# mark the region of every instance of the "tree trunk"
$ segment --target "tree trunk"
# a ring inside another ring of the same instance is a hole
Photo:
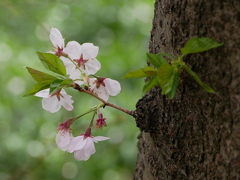
[[[155,15],[151,32],[150,51],[152,53],[164,52],[176,57],[187,40],[193,37],[208,37],[220,43],[224,42],[223,46],[206,52],[186,56],[184,60],[199,77],[204,82],[212,87],[217,92],[214,94],[208,93],[193,80],[186,72],[182,71],[180,84],[178,88],[177,95],[173,100],[169,100],[166,96],[161,96],[161,88],[155,87],[140,100],[137,104],[137,115],[136,122],[141,131],[138,144],[139,151],[134,180],[166,180],[170,179],[177,180],[219,179],[234,180],[240,179],[240,84],[240,0],[156,0],[155,7]]]

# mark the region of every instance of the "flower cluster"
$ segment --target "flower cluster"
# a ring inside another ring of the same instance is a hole
[[[98,141],[103,141],[109,139],[109,137],[97,136],[95,137],[91,135],[91,127],[88,127],[85,133],[80,135],[76,137],[73,137],[72,135],[70,126],[72,122],[72,119],[69,119],[65,122],[60,124],[57,129],[58,131],[56,138],[56,141],[57,145],[61,150],[66,151],[70,153],[74,153],[74,156],[76,160],[81,161],[85,161],[89,159],[91,155],[95,153],[96,151],[94,144],[95,143],[93,142],[98,143]]]
[[[120,83],[117,81],[109,78],[96,76],[95,73],[101,68],[101,64],[96,58],[98,54],[99,48],[91,43],[85,43],[81,45],[75,41],[70,41],[65,45],[64,39],[62,35],[58,29],[52,28],[50,32],[50,39],[53,45],[53,51],[48,52],[54,54],[62,60],[66,69],[67,74],[69,77],[71,79],[80,86],[88,87],[88,89],[97,95],[97,96],[107,102],[110,96],[114,96],[118,94],[121,90]],[[64,90],[58,90],[57,92],[50,94],[50,89],[45,89],[35,94],[34,96],[43,97],[42,104],[43,108],[53,113],[58,111],[62,105],[68,111],[73,110],[72,102],[74,102],[69,95],[68,96]]]
[[[107,125],[103,116],[99,109],[105,106],[110,96],[115,96],[120,92],[121,88],[119,82],[116,81],[109,78],[96,76],[95,73],[100,70],[101,66],[100,62],[96,58],[98,54],[99,48],[91,43],[84,43],[82,45],[75,41],[70,41],[65,45],[64,39],[58,29],[52,28],[50,32],[50,39],[53,45],[53,50],[46,53],[39,53],[39,58],[44,61],[43,64],[47,69],[59,75],[56,77],[28,67],[28,70],[34,79],[39,81],[27,95],[34,95],[42,98],[42,107],[52,113],[57,112],[62,106],[69,111],[74,110],[72,96],[68,95],[63,88],[66,87],[73,87],[81,92],[85,92],[93,96],[103,102],[102,104],[95,106],[87,112],[76,117],[69,119],[63,123],[60,123],[57,129],[56,142],[57,146],[62,150],[70,153],[74,153],[74,157],[79,161],[85,161],[89,159],[91,155],[95,153],[96,151],[94,143],[95,143],[109,139],[109,137],[98,136],[94,137],[91,133],[91,130],[94,125],[97,129],[101,129]],[[93,117],[85,133],[73,138],[72,130],[70,127],[74,121],[86,114],[90,113],[93,112]],[[98,117],[95,124],[93,123],[94,117],[98,112]]]

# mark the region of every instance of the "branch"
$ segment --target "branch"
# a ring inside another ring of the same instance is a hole
[[[129,110],[115,105],[104,100],[95,94],[91,91],[87,89],[84,89],[77,84],[75,83],[72,87],[80,92],[83,92],[88,94],[99,100],[104,103],[105,106],[109,106],[113,108],[117,109],[125,113],[134,117],[135,119],[136,115],[136,112],[134,111]]]

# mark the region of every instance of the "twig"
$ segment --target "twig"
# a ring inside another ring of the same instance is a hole
[[[75,83],[72,87],[80,92],[83,92],[88,94],[94,97],[104,103],[105,106],[109,106],[111,107],[119,110],[126,113],[127,114],[132,115],[130,116],[136,117],[136,115],[135,111],[133,111],[117,106],[104,100],[92,92],[92,91],[84,89],[77,84]]]

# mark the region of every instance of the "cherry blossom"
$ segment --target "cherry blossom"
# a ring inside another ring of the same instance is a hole
[[[105,123],[106,118],[103,118],[102,112],[101,114],[99,111],[98,115],[98,119],[95,120],[97,121],[95,125],[97,128],[98,129],[102,129],[103,126],[107,127],[106,121]]]
[[[53,94],[50,94],[50,89],[45,89],[35,94],[35,96],[44,98],[42,100],[42,105],[43,109],[44,109],[53,113],[57,112],[61,107],[62,105],[66,110],[70,111],[74,109],[74,108],[72,105],[72,104],[74,101],[70,98],[73,97],[67,94],[66,93],[64,89],[58,91]]]
[[[70,76],[70,78],[75,79],[79,79],[80,76],[81,78],[81,74],[84,73],[87,75],[94,74],[101,68],[101,64],[100,63],[96,58],[99,48],[91,43],[85,43],[81,45],[78,42],[74,41],[69,41],[64,50],[64,52],[68,54],[68,55],[74,62],[74,63],[68,59],[66,58],[61,58],[66,66],[67,72]]]
[[[61,33],[58,29],[54,28],[53,27],[50,31],[50,36],[49,36],[52,43],[54,47],[54,52],[49,52],[52,53],[59,57],[61,56],[65,56],[67,54],[64,51],[64,40]]]
[[[60,124],[57,129],[58,131],[56,137],[56,143],[59,148],[60,149],[64,151],[66,151],[68,148],[71,136],[72,137],[73,137],[71,132],[69,131],[71,130],[70,126],[72,123],[72,119],[69,119],[65,122]]]
[[[109,95],[114,96],[118,94],[121,90],[121,87],[119,82],[115,80],[113,80],[109,78],[101,77],[103,78],[91,78],[90,81],[90,89],[95,93],[101,98],[106,101],[109,99]]]
[[[94,143],[98,143],[98,141],[103,141],[109,139],[109,137],[97,136],[95,137],[91,135],[91,128],[88,128],[86,131],[86,133],[81,135],[80,136],[71,138],[70,144],[69,145],[68,152],[72,153],[73,152],[74,152],[74,156],[76,160],[81,161],[85,161],[89,159],[91,155],[95,153],[96,151]]]

